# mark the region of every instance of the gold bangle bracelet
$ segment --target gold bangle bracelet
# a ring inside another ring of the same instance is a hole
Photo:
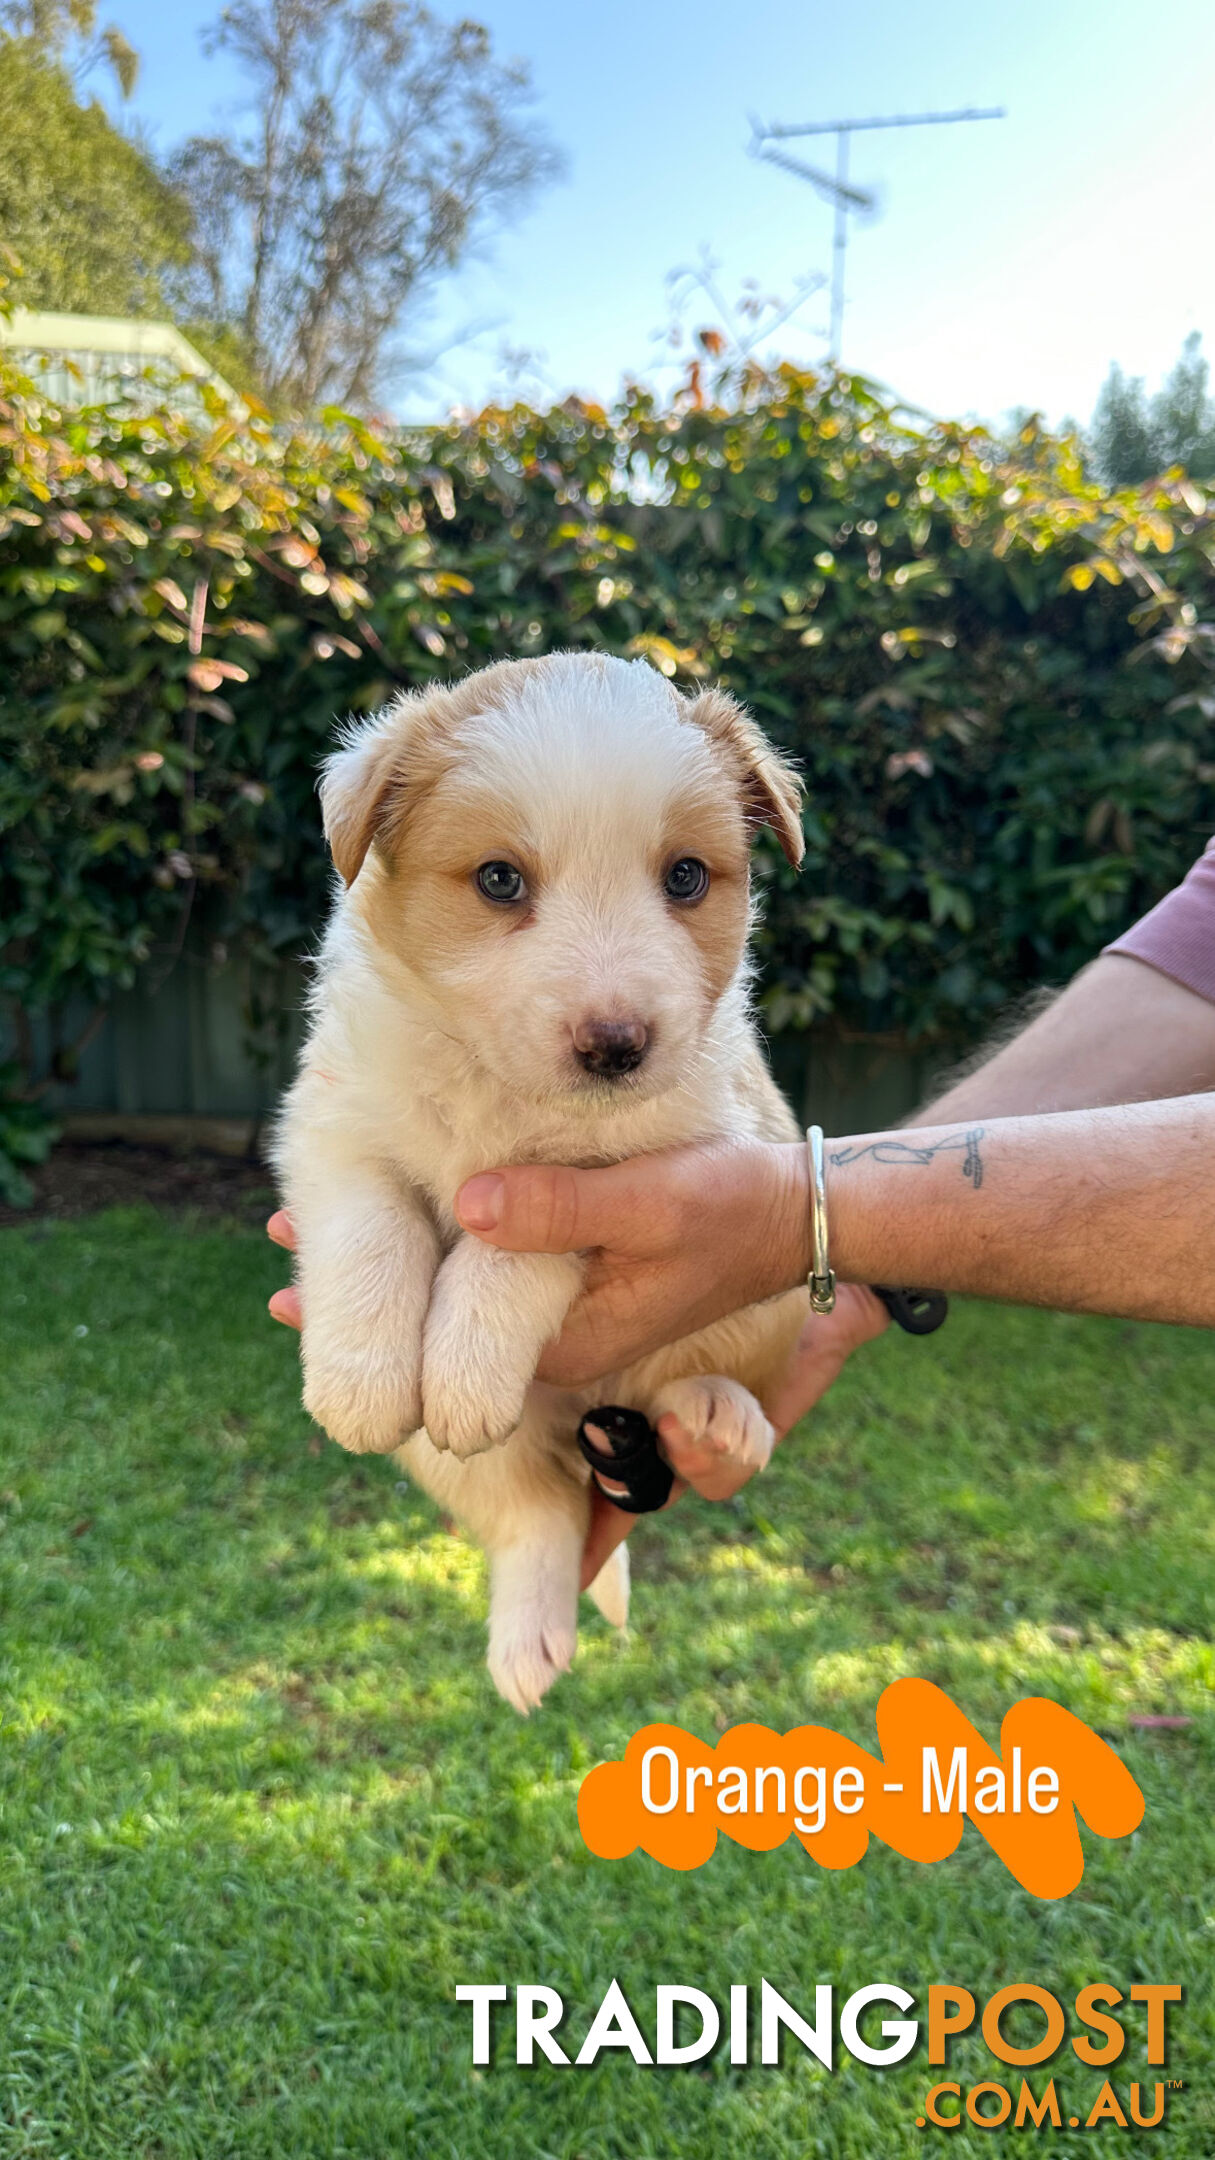
[[[808,1287],[812,1310],[819,1315],[829,1314],[834,1309],[836,1280],[829,1262],[828,1224],[825,1186],[824,1137],[821,1126],[811,1125],[806,1132],[810,1174],[811,1248],[812,1261]]]

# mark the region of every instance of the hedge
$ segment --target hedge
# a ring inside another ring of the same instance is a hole
[[[74,1045],[57,1040],[51,1069],[34,1069],[32,1014],[103,1008],[140,968],[166,969],[189,938],[286,954],[309,943],[324,909],[328,877],[312,790],[337,717],[495,658],[570,646],[646,655],[670,675],[724,680],[799,759],[808,778],[806,867],[798,881],[764,844],[761,996],[768,1029],[800,1028],[829,1014],[844,1028],[961,1041],[1029,984],[1064,979],[1182,873],[1215,823],[1215,767],[1208,760],[1215,514],[1184,475],[1109,497],[1086,479],[1073,446],[1028,427],[1009,451],[980,430],[900,418],[860,379],[782,369],[706,394],[695,376],[670,408],[633,388],[610,411],[574,400],[543,413],[517,406],[389,440],[336,412],[294,435],[214,407],[203,424],[171,409],[58,411],[13,373],[0,374],[0,976],[23,1099],[73,1070]]]

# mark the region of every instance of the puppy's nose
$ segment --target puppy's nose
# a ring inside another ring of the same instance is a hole
[[[648,1033],[644,1024],[637,1020],[611,1020],[590,1018],[580,1022],[573,1032],[573,1045],[579,1061],[587,1072],[604,1077],[618,1077],[634,1071],[643,1062],[648,1043]]]

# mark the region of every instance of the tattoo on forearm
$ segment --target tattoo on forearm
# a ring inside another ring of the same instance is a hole
[[[899,1140],[884,1138],[873,1142],[849,1146],[828,1154],[828,1160],[833,1166],[842,1167],[867,1156],[884,1165],[926,1165],[945,1152],[964,1151],[963,1173],[977,1191],[982,1184],[984,1171],[979,1145],[986,1133],[981,1126],[968,1129],[965,1133],[951,1134],[930,1145],[916,1146]]]

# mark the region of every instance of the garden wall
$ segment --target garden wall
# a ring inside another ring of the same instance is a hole
[[[192,1134],[235,1151],[258,1149],[266,1119],[290,1077],[303,1025],[303,971],[287,963],[268,969],[247,959],[215,967],[192,951],[162,981],[152,977],[116,994],[103,1025],[81,1053],[76,1081],[47,1090],[47,1110],[94,1136],[153,1134],[184,1140]],[[803,1122],[815,1117],[830,1131],[858,1131],[895,1123],[925,1097],[941,1054],[875,1039],[844,1040],[826,1023],[817,1030],[785,1032],[767,1044],[775,1075]],[[68,1034],[83,1028],[89,1013],[80,1005],[65,1015]],[[250,1030],[251,1007],[264,1016],[262,1028]]]

